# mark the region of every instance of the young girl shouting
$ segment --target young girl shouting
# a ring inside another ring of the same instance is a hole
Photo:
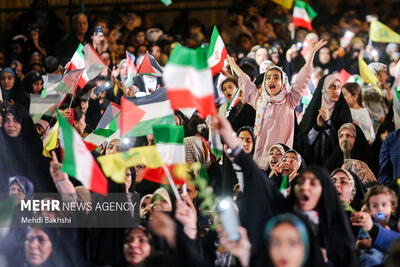
[[[256,138],[254,158],[260,168],[265,169],[268,167],[268,153],[269,149],[273,144],[282,143],[291,148],[293,144],[294,132],[294,109],[306,91],[308,83],[311,77],[314,56],[317,51],[327,43],[325,40],[321,40],[313,44],[306,58],[306,62],[300,71],[293,86],[290,86],[287,76],[280,67],[275,66],[271,67],[265,72],[261,92],[259,93],[256,86],[245,73],[241,70],[232,57],[228,56],[228,63],[232,69],[239,78],[239,87],[244,90],[246,103],[250,104],[256,111],[256,115],[254,131]]]

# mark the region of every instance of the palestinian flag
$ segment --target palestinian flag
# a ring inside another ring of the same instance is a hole
[[[55,111],[54,110],[63,99],[63,95],[55,94],[57,95],[50,95],[44,98],[43,98],[39,95],[34,94],[30,94],[30,101],[29,112],[31,116],[34,123],[36,123],[43,115],[48,113],[49,112],[53,113]]]
[[[208,115],[214,114],[216,109],[215,107],[213,83],[211,72],[208,66],[207,59],[207,48],[203,47],[192,49],[181,46],[176,46],[171,55],[164,71],[164,81],[168,91],[168,96],[171,101],[171,105],[173,109],[186,108],[196,108],[200,116],[204,118]]]
[[[86,137],[84,141],[88,149],[91,151],[95,149],[102,144],[107,141],[114,136],[118,129],[120,129],[120,107],[112,102],[107,108],[99,122],[94,132],[93,132]]]
[[[81,137],[70,125],[64,117],[57,111],[59,123],[60,139],[60,144],[63,150],[64,158],[63,157],[62,171],[75,178],[81,182],[85,187],[94,192],[103,194],[107,194],[108,188],[108,182],[90,152],[86,147]]]
[[[56,75],[49,76],[47,82],[46,87],[42,90],[41,95],[42,98],[45,98],[48,94],[52,94],[52,95],[59,93],[74,94],[77,88],[79,82],[84,72],[84,69],[76,69],[67,73],[62,76]]]
[[[293,22],[295,26],[302,27],[307,29],[311,31],[312,29],[312,25],[311,23],[313,19],[317,16],[317,13],[305,2],[300,0],[296,0],[294,5],[293,12]]]
[[[175,183],[178,184],[185,184],[185,176],[181,174],[181,172],[177,171],[179,167],[177,165],[185,164],[185,158],[184,135],[183,126],[157,125],[153,127],[153,133],[155,140],[157,149],[165,165],[169,170]],[[164,183],[169,184],[163,167],[157,168],[147,168],[144,174],[143,178],[150,181],[158,183]]]
[[[137,98],[133,97],[123,97],[121,100],[121,136],[131,136],[136,137],[141,136],[145,136],[152,133],[152,126],[164,124],[175,125],[174,114],[167,96],[166,89],[164,88],[159,88],[152,94],[142,97]]]
[[[240,100],[240,88],[237,88],[237,89],[232,99],[228,104],[227,106],[227,110],[226,117],[228,117],[231,111],[236,105]]]
[[[78,84],[80,88],[84,88],[88,81],[92,80],[96,77],[103,71],[105,67],[104,63],[101,58],[90,44],[87,44],[84,46],[80,43],[72,58],[71,59],[71,63],[69,69],[69,71],[77,69],[85,69],[80,79]]]
[[[339,73],[339,78],[341,82],[342,85],[347,84],[345,83],[353,82],[355,81],[351,74],[344,69],[342,69]]]
[[[228,53],[223,41],[220,35],[216,26],[214,26],[210,42],[210,45],[208,49],[208,64],[211,70],[213,76],[221,71],[221,70],[224,66],[224,61],[226,60]]]
[[[126,52],[126,56],[128,68],[128,77],[126,83],[125,81],[125,86],[128,87],[132,85],[134,77],[135,77],[137,73],[137,69],[135,63],[136,58],[135,57],[134,55],[127,51]]]
[[[145,75],[149,75],[157,77],[161,77],[163,72],[161,67],[152,55],[148,53],[148,50],[143,58],[141,63],[138,68],[137,72],[140,74]]]

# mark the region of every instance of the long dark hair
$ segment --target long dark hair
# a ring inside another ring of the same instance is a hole
[[[351,82],[343,85],[343,89],[344,88],[353,96],[357,95],[357,102],[360,107],[363,107],[362,99],[361,94],[361,88],[359,84],[357,83]]]

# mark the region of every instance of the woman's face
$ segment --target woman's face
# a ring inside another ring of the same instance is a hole
[[[124,246],[123,251],[124,249],[124,255],[127,263],[133,266],[137,266],[140,262],[141,263],[149,256],[151,252],[151,248],[149,238],[142,230],[138,229],[132,229],[126,237]]]
[[[39,81],[35,81],[32,85],[32,90],[33,94],[40,94],[43,88],[43,81],[41,80],[37,80]]]
[[[269,157],[269,165],[271,168],[275,166],[281,159],[283,155],[281,151],[281,150],[276,147],[274,147],[270,150]]]
[[[13,137],[13,138],[18,137],[20,133],[22,128],[21,124],[17,121],[13,114],[9,113],[8,113],[5,118],[4,121],[4,129],[8,136]]]
[[[341,82],[338,80],[336,80],[332,82],[326,90],[326,92],[330,101],[335,102],[337,102],[339,99],[341,91]]]
[[[137,43],[140,44],[144,42],[145,40],[145,33],[143,32],[138,32],[135,37]]]
[[[246,153],[251,153],[254,145],[253,140],[251,134],[246,130],[244,130],[240,132],[238,137],[241,139],[243,146],[243,148]]]
[[[17,203],[21,203],[22,200],[25,199],[25,194],[21,187],[20,186],[17,182],[13,182],[10,187],[9,190],[9,195],[11,196],[15,196],[17,200]]]
[[[159,60],[161,56],[161,50],[159,46],[152,46],[151,51],[150,51],[153,56],[156,60]]]
[[[273,263],[275,267],[300,267],[304,259],[305,253],[305,248],[299,233],[295,227],[289,223],[281,223],[273,229],[269,240],[270,244],[269,253],[271,257]]]
[[[295,186],[295,195],[297,200],[297,204],[298,208],[302,211],[310,211],[316,208],[320,198],[322,191],[322,186],[320,182],[316,176],[311,172],[306,172],[298,178],[297,182]]]
[[[25,242],[24,250],[26,259],[30,265],[35,266],[39,266],[43,264],[49,257],[52,252],[52,245],[51,241],[48,236],[43,230],[36,228],[31,228],[27,235]]]
[[[74,127],[81,136],[82,136],[86,127],[85,114],[83,114],[79,121],[74,121]]]
[[[146,197],[142,202],[140,208],[140,217],[143,219],[147,218],[147,215],[150,214],[151,208],[151,197]]]
[[[324,47],[320,49],[319,54],[319,60],[322,64],[326,64],[329,63],[330,59],[330,53],[329,48],[325,47]]]
[[[222,90],[225,96],[229,102],[232,101],[234,95],[237,89],[236,85],[232,82],[228,81],[230,82],[225,82],[222,87]]]
[[[120,140],[118,139],[113,139],[115,140],[111,140],[111,142],[107,145],[105,154],[107,155],[112,154],[118,152],[118,151],[120,147]]]
[[[255,53],[255,60],[258,66],[260,66],[260,64],[264,61],[268,59],[268,53],[266,48],[259,48]]]
[[[1,74],[1,81],[0,79],[1,86],[3,89],[8,91],[12,89],[14,85],[15,80],[13,76],[10,72],[3,72],[5,73]]]
[[[334,185],[338,193],[339,199],[346,202],[350,204],[351,203],[353,199],[353,194],[352,196],[353,189],[349,178],[346,173],[340,171],[333,174],[335,175],[331,177]]]
[[[281,90],[282,86],[282,74],[279,70],[273,69],[271,70],[270,70],[266,73],[265,86],[269,95],[272,96],[278,95]]]

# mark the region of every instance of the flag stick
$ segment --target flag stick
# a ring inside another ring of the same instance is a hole
[[[72,94],[71,100],[69,105],[69,109],[71,109],[72,103],[74,99],[75,95],[75,94],[76,93]]]
[[[175,196],[177,200],[181,201],[182,200],[177,189],[175,184],[169,171],[167,167],[164,164],[163,168],[166,174],[170,185]]]

